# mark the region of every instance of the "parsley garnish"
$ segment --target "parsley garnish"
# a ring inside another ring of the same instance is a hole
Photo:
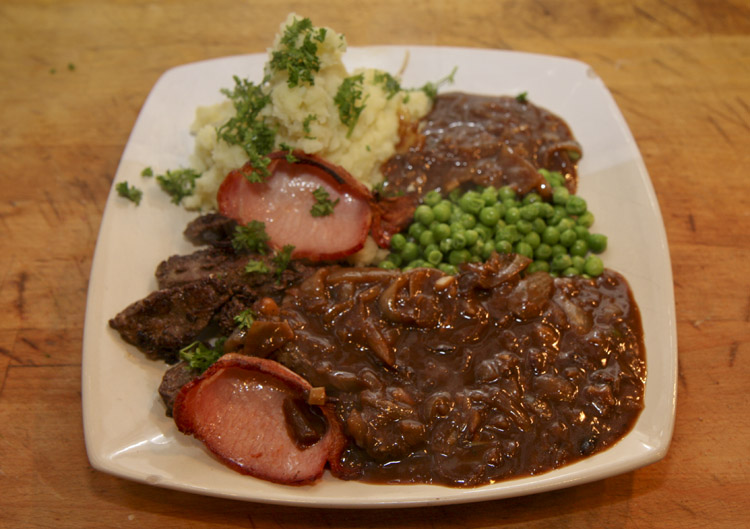
[[[246,79],[241,79],[234,75],[235,86],[233,90],[224,89],[220,91],[232,101],[237,114],[217,129],[217,136],[228,144],[241,146],[248,156],[251,164],[257,171],[245,172],[245,176],[252,182],[261,182],[269,173],[267,167],[271,160],[266,155],[272,151],[275,141],[276,131],[265,122],[264,118],[259,117],[259,113],[270,101],[270,97],[262,88],[262,83],[257,85]]]
[[[364,78],[363,74],[345,78],[334,97],[334,101],[338,108],[341,123],[348,127],[347,138],[351,135],[361,113],[365,107],[362,97],[363,93],[362,89]]]
[[[146,177],[151,177],[154,175],[153,170],[151,167],[145,167],[141,172],[141,176]]]
[[[389,73],[387,72],[377,72],[373,77],[373,82],[376,84],[383,84],[383,89],[387,95],[387,99],[390,99],[394,96],[401,91],[401,86],[398,80]]]
[[[317,114],[308,114],[303,121],[303,130],[305,133],[305,139],[316,139],[309,135],[311,131],[310,126],[311,121],[317,121]]]
[[[514,98],[520,103],[527,103],[528,99],[528,93],[529,92],[525,91],[520,93]]]
[[[268,273],[269,269],[263,261],[257,260],[249,260],[245,267],[245,272],[249,274],[256,273]]]
[[[162,189],[173,198],[170,200],[175,204],[180,204],[183,198],[193,194],[195,187],[195,180],[199,178],[201,174],[192,169],[179,169],[177,170],[168,170],[165,175],[157,175],[156,179]]]
[[[187,346],[179,350],[179,355],[181,359],[186,361],[192,369],[198,370],[202,373],[215,362],[224,354],[223,347],[226,338],[218,338],[212,348],[201,342],[194,342]]]
[[[268,249],[267,242],[269,238],[265,231],[265,226],[263,222],[252,220],[245,226],[238,225],[235,229],[232,239],[232,246],[237,251],[247,250],[264,254]]]
[[[280,281],[283,271],[287,268],[289,263],[291,260],[291,255],[296,246],[290,245],[285,245],[281,251],[277,252],[275,256],[272,258],[275,268],[275,273],[277,277],[277,281]]]
[[[256,316],[253,310],[248,308],[235,315],[233,319],[237,326],[240,330],[245,329],[249,329],[253,324],[255,320]]]
[[[280,150],[286,153],[285,157],[287,162],[291,163],[295,163],[300,160],[293,154],[293,148],[285,143],[280,143]]]
[[[309,18],[295,19],[293,23],[285,28],[285,32],[280,41],[281,49],[274,51],[269,64],[271,68],[277,71],[286,71],[288,75],[287,83],[290,88],[303,84],[314,85],[314,72],[318,72],[320,68],[317,43],[321,43],[325,40],[326,32],[325,28],[314,28]]]
[[[313,217],[320,217],[330,215],[333,211],[334,207],[339,203],[340,199],[338,197],[335,201],[331,201],[329,193],[322,187],[318,187],[312,194],[317,202],[311,208],[310,212]]]
[[[429,82],[424,85],[421,89],[430,99],[435,99],[437,96],[438,89],[443,85],[447,83],[453,83],[457,71],[457,67],[454,68],[449,75],[441,79],[436,82]]]
[[[116,190],[119,196],[123,197],[133,202],[138,206],[142,197],[142,191],[134,186],[132,188],[127,182],[123,181],[116,185]]]

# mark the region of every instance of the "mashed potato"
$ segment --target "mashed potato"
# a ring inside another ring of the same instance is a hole
[[[316,42],[320,68],[314,75],[313,84],[303,83],[290,88],[288,71],[271,69],[270,62],[274,52],[283,48],[282,38],[287,28],[301,18],[291,14],[281,26],[271,49],[265,71],[267,81],[263,85],[263,89],[270,97],[270,103],[260,112],[268,124],[276,130],[276,148],[283,144],[324,158],[347,169],[353,176],[370,188],[384,179],[380,171],[381,165],[394,154],[399,138],[399,124],[401,120],[415,121],[425,116],[433,103],[423,91],[407,91],[389,92],[383,80],[383,72],[371,69],[348,72],[341,59],[347,47],[344,36],[326,27],[322,42]],[[199,108],[192,129],[196,139],[195,151],[190,164],[203,175],[197,180],[194,194],[183,201],[186,207],[193,209],[216,209],[216,192],[227,172],[243,165],[249,158],[240,146],[228,144],[217,137],[217,128],[236,114],[232,101],[227,100],[217,105]],[[364,106],[353,128],[341,122],[335,97],[345,79],[362,74],[360,105]]]

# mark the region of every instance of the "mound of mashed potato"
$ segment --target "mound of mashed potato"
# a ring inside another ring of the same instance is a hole
[[[356,178],[371,188],[382,180],[381,165],[393,155],[399,139],[400,122],[405,121],[417,121],[430,111],[432,100],[422,90],[390,92],[382,78],[385,73],[371,68],[348,72],[342,61],[346,46],[345,37],[329,28],[325,28],[324,38],[316,44],[320,68],[314,75],[313,82],[290,87],[288,70],[272,70],[270,63],[273,53],[283,47],[282,39],[287,28],[301,18],[291,13],[281,26],[270,51],[265,70],[266,80],[261,87],[270,97],[270,101],[261,112],[268,124],[276,130],[276,149],[282,145],[320,156],[346,169]],[[217,136],[217,128],[235,115],[235,107],[230,99],[216,105],[198,108],[192,130],[196,138],[195,151],[191,159],[191,166],[203,175],[196,180],[196,187],[193,195],[184,199],[183,204],[190,209],[216,209],[216,193],[226,174],[247,162],[249,158],[241,146],[228,144]],[[353,128],[341,122],[338,105],[335,100],[337,92],[347,78],[362,75],[360,105],[364,106]],[[313,28],[317,35],[320,28]]]

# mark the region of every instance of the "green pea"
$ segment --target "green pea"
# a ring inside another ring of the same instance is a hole
[[[520,204],[517,200],[510,198],[511,199],[506,199],[502,201],[502,205],[505,207],[506,211],[511,208],[518,207],[520,206]]]
[[[498,190],[493,186],[489,186],[483,190],[480,195],[484,202],[486,206],[490,206],[496,203],[498,199]]]
[[[414,219],[419,222],[425,226],[429,226],[431,222],[435,221],[433,211],[431,207],[425,204],[420,204],[416,209],[414,215]]]
[[[435,190],[431,190],[425,194],[423,200],[424,204],[432,207],[439,203],[442,199],[441,194]]]
[[[586,228],[590,228],[593,224],[595,219],[593,214],[589,211],[586,212],[579,216],[577,220],[577,224],[585,227]]]
[[[479,235],[477,231],[473,229],[468,229],[465,231],[465,235],[466,245],[468,247],[473,246],[477,241],[479,239]]]
[[[486,241],[483,245],[482,251],[481,255],[484,260],[490,259],[489,258],[495,250],[495,243],[492,241]]]
[[[448,238],[441,240],[438,245],[440,251],[444,253],[445,254],[447,253],[454,248],[453,243],[453,239],[452,237],[448,237]]]
[[[517,207],[512,207],[505,210],[504,221],[508,224],[517,224],[521,218],[520,209]]]
[[[571,266],[562,271],[562,275],[565,277],[572,277],[576,276],[580,273],[579,272],[575,267]]]
[[[516,223],[519,232],[523,235],[525,235],[533,231],[533,227],[532,223],[526,220],[522,219]]]
[[[539,216],[545,219],[551,219],[555,213],[555,207],[550,204],[546,202],[540,202],[539,205],[539,209],[540,211]]]
[[[532,221],[532,227],[533,231],[540,235],[541,237],[541,235],[547,227],[547,225],[545,221],[541,218],[537,218]]]
[[[556,256],[557,255],[567,254],[568,253],[568,249],[564,246],[561,244],[553,244],[552,247],[552,257]]]
[[[522,219],[528,221],[532,221],[539,217],[539,209],[538,204],[534,203],[529,204],[525,205],[520,208],[520,214]]]
[[[505,254],[513,252],[513,247],[511,242],[507,240],[498,240],[495,244],[495,250],[499,253],[505,253]]]
[[[588,252],[588,246],[585,240],[577,239],[570,247],[570,254],[573,256],[585,256]]]
[[[468,191],[458,200],[459,208],[460,206],[465,212],[477,215],[484,206],[484,202],[477,192],[472,191]]]
[[[523,241],[519,241],[514,247],[515,253],[525,256],[529,258],[533,258],[533,248],[527,243]]]
[[[449,200],[454,203],[457,203],[463,194],[460,188],[457,188],[452,190],[449,194]]]
[[[497,210],[499,222],[503,220],[506,211],[506,207],[501,203],[499,202],[494,203],[491,207]]]
[[[494,238],[494,231],[490,228],[482,224],[478,224],[475,228],[479,236],[479,239],[486,241]]]
[[[552,216],[547,219],[548,225],[553,226],[558,225],[561,220],[567,217],[564,207],[558,206],[553,206],[553,212]]]
[[[587,242],[590,250],[595,253],[601,253],[606,250],[608,241],[607,236],[600,234],[590,234],[587,238]]]
[[[566,210],[568,214],[573,215],[581,215],[587,211],[587,205],[585,200],[578,196],[574,195],[570,196],[565,205]]]
[[[391,262],[397,267],[401,266],[403,259],[401,255],[401,254],[394,253],[390,253],[386,258],[386,260]]]
[[[542,200],[541,196],[537,193],[533,191],[528,193],[527,193],[522,200],[523,204],[527,205],[529,204],[542,202]]]
[[[559,229],[561,233],[564,231],[569,229],[572,230],[575,225],[575,221],[568,217],[566,217],[562,219],[557,223],[557,228]]]
[[[495,225],[500,218],[499,211],[495,208],[486,206],[480,210],[479,215],[479,220],[483,225],[491,227]]]
[[[442,263],[438,264],[438,269],[442,271],[448,275],[453,275],[457,274],[458,270],[457,270],[456,266],[452,265],[448,263]]]
[[[409,226],[408,230],[408,234],[416,240],[418,240],[422,232],[426,230],[425,226],[418,222],[414,222]]]
[[[453,250],[459,250],[466,247],[467,243],[467,239],[464,231],[462,232],[455,233],[452,235],[453,243]]]
[[[512,199],[516,199],[516,192],[512,187],[508,186],[502,186],[498,191],[498,196],[501,200]]]
[[[438,244],[434,243],[426,245],[422,249],[422,255],[425,257],[431,252],[435,250],[439,250],[439,248]]]
[[[578,270],[578,273],[581,274],[584,272],[585,260],[586,259],[582,256],[575,255],[571,257],[572,262],[572,266]]]
[[[549,245],[553,245],[559,242],[560,236],[560,231],[556,227],[552,226],[547,226],[541,234],[543,242]]]
[[[404,247],[401,252],[402,262],[408,263],[414,260],[418,257],[419,253],[419,248],[416,243],[411,241],[407,241]]]
[[[391,249],[394,251],[401,251],[404,247],[407,241],[404,235],[400,233],[397,233],[392,236],[390,243]]]
[[[451,229],[449,225],[443,222],[438,222],[432,229],[436,240],[441,241],[451,236]]]
[[[549,244],[545,243],[541,243],[534,249],[534,255],[535,259],[540,260],[548,261],[552,256],[552,248]]]
[[[524,236],[523,241],[530,245],[532,249],[536,249],[541,243],[541,239],[538,233],[532,231]]]
[[[476,217],[469,213],[465,213],[460,216],[460,221],[466,229],[470,229],[475,227],[477,223]]]
[[[550,266],[551,270],[562,271],[572,266],[572,261],[570,256],[566,254],[562,254],[553,256]]]
[[[549,272],[549,263],[545,261],[535,260],[529,265],[526,269],[527,274],[538,272]]]
[[[428,262],[434,265],[438,265],[442,261],[443,257],[443,253],[436,248],[435,249],[430,251],[431,252],[424,254]]]
[[[378,265],[379,268],[386,269],[395,269],[399,267],[391,261],[387,260],[383,260],[385,261],[381,261]]]
[[[431,230],[427,229],[420,234],[419,239],[419,244],[424,247],[429,246],[427,245],[435,244],[436,240],[434,234]]]
[[[587,228],[581,225],[577,225],[573,227],[573,229],[576,234],[577,238],[580,239],[586,240],[588,238],[589,232]]]
[[[455,266],[470,261],[471,255],[469,251],[465,249],[459,249],[457,250],[452,250],[449,254],[448,259],[449,263]]]
[[[589,275],[593,277],[597,277],[603,273],[604,269],[603,263],[601,259],[597,256],[591,255],[586,260],[584,267],[584,272]]]
[[[560,238],[560,244],[566,247],[571,247],[577,238],[575,231],[571,229],[566,229],[561,233]]]
[[[503,240],[508,242],[513,243],[520,239],[520,234],[519,234],[517,226],[509,224],[497,230],[495,237],[495,240]]]
[[[553,204],[560,205],[565,205],[571,197],[570,193],[567,188],[563,187],[556,187],[553,192],[553,196],[552,198]]]
[[[439,221],[444,223],[449,221],[453,209],[451,203],[446,200],[442,200],[432,207],[435,220]]]

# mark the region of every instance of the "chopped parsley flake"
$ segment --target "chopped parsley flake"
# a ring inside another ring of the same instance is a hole
[[[337,106],[339,111],[339,116],[341,123],[348,127],[347,138],[351,135],[361,113],[365,107],[362,88],[364,79],[363,73],[355,76],[347,77],[341,84],[334,98],[334,102]]]
[[[125,181],[116,184],[116,191],[118,195],[129,200],[137,205],[140,203],[142,196],[142,191],[134,186],[132,187]]]
[[[235,86],[233,90],[224,89],[220,91],[231,100],[237,114],[217,129],[217,136],[228,144],[241,146],[248,156],[251,164],[256,171],[244,173],[250,182],[260,182],[269,175],[267,168],[271,160],[266,155],[273,150],[276,134],[275,129],[268,125],[263,117],[258,116],[260,112],[270,101],[270,97],[262,88],[263,83],[257,85],[247,80],[234,76]]]
[[[457,73],[457,67],[454,67],[450,74],[436,82],[429,82],[424,85],[421,89],[429,98],[434,100],[437,96],[438,89],[445,84],[454,82],[456,71]]]
[[[145,167],[141,172],[141,176],[146,177],[152,177],[154,174],[153,169],[150,167]]]
[[[215,362],[224,354],[223,349],[225,338],[219,338],[212,347],[202,342],[194,342],[184,348],[179,350],[179,355],[181,359],[187,362],[192,369],[197,369],[202,373]]]
[[[288,265],[291,260],[291,255],[296,246],[290,245],[285,245],[281,251],[277,252],[275,256],[272,258],[275,268],[275,273],[277,277],[277,281],[280,281],[283,272],[288,266]]]
[[[314,28],[309,18],[295,19],[293,23],[285,28],[285,32],[280,41],[281,49],[274,51],[269,64],[274,71],[286,71],[288,76],[287,84],[290,88],[303,84],[314,85],[314,73],[319,71],[320,63],[317,43],[321,43],[325,40],[326,28]]]
[[[322,187],[318,187],[312,194],[317,202],[311,208],[310,212],[313,217],[321,217],[329,215],[333,212],[334,208],[339,202],[341,198],[337,198],[335,201],[331,201],[329,193]]]
[[[235,229],[232,239],[232,246],[237,251],[247,250],[263,254],[268,250],[267,242],[270,237],[266,234],[264,222],[253,220],[244,226],[238,225]]]
[[[387,99],[391,99],[393,97],[399,92],[401,91],[401,86],[398,80],[389,73],[385,72],[377,72],[373,77],[373,82],[376,84],[383,84],[383,89],[387,95]]]
[[[305,139],[316,139],[310,136],[311,128],[310,130],[310,125],[312,121],[317,121],[317,114],[309,114],[303,121],[303,130],[305,133]]]
[[[269,269],[263,261],[257,260],[249,260],[245,267],[245,272],[249,274],[256,273],[268,273]]]
[[[251,327],[255,321],[256,315],[252,309],[245,309],[233,317],[234,321],[239,329],[247,329]]]
[[[184,197],[193,195],[195,187],[195,181],[202,175],[192,169],[179,169],[177,170],[169,170],[163,175],[157,175],[156,179],[162,190],[172,197],[171,201],[175,204],[179,205]]]
[[[280,143],[280,150],[287,153],[285,157],[288,163],[295,163],[300,160],[293,154],[293,148],[285,143]]]
[[[514,98],[520,103],[527,103],[528,99],[528,93],[529,92],[525,91],[520,93]]]

